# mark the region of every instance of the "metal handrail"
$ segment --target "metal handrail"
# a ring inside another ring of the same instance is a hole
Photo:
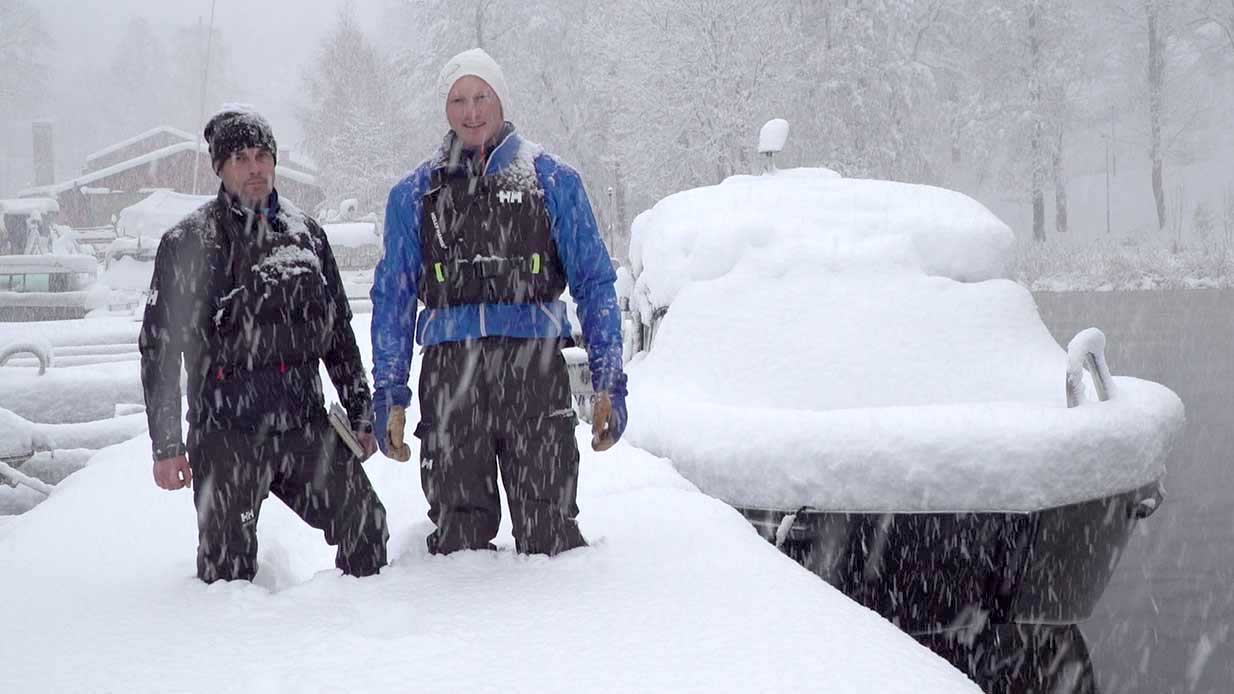
[[[658,307],[653,310],[651,324],[644,329],[643,337],[645,342],[642,348],[644,350],[650,349],[659,330],[663,320],[669,310],[667,306]]]
[[[53,490],[53,486],[20,472],[2,460],[0,460],[0,478],[7,478],[18,484],[28,487],[46,496],[50,496]]]
[[[39,374],[43,375],[52,362],[52,356],[50,348],[40,346],[27,342],[6,345],[0,348],[0,367],[3,367],[13,356],[30,353],[39,361]]]
[[[1099,401],[1108,401],[1113,394],[1113,379],[1109,371],[1105,356],[1106,337],[1098,328],[1089,328],[1080,332],[1069,342],[1067,347],[1068,363],[1065,385],[1067,404],[1068,408],[1078,407],[1084,400],[1083,371],[1087,370],[1090,374]]]

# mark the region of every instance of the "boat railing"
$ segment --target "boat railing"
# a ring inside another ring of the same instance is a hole
[[[1086,391],[1083,380],[1083,371],[1088,370],[1099,401],[1108,401],[1114,394],[1114,384],[1105,357],[1106,337],[1098,328],[1088,328],[1077,334],[1069,343],[1067,348],[1068,362],[1065,385],[1067,404],[1068,408],[1076,407],[1086,401]]]
[[[0,346],[0,367],[5,366],[8,361],[15,356],[26,354],[31,354],[38,361],[39,375],[43,375],[52,363],[53,359],[51,346],[32,342],[18,342]]]

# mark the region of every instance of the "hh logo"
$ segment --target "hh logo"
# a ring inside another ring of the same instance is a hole
[[[245,524],[253,522],[255,513],[252,509],[243,511],[240,515],[241,523]]]
[[[158,290],[156,289],[149,294],[147,301],[147,305],[152,306],[157,305],[158,295]]]
[[[503,190],[498,192],[498,200],[502,203],[514,203],[521,204],[523,201],[523,191],[507,191]]]
[[[420,465],[423,469],[428,470],[432,470],[433,466],[433,459],[426,457],[422,458]]]

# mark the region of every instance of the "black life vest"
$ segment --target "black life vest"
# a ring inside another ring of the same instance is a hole
[[[275,216],[266,226],[253,219],[249,230],[244,229],[247,220],[236,218],[233,210],[223,208],[220,212],[219,226],[230,225],[227,239],[212,256],[212,305],[207,316],[208,351],[218,380],[232,370],[254,370],[269,367],[284,369],[292,365],[313,364],[328,351],[333,336],[336,307],[328,291],[322,269],[319,242],[303,224],[290,229],[282,216]]]
[[[449,175],[443,170],[434,171],[429,189],[423,199],[421,225],[422,276],[417,293],[428,308],[487,303],[544,303],[558,300],[566,287],[566,277],[552,237],[544,193],[533,176],[519,177],[499,173],[485,176]]]

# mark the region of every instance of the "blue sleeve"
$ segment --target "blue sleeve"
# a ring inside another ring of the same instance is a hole
[[[565,270],[571,295],[575,301],[588,354],[593,383],[596,391],[611,391],[618,381],[623,381],[621,319],[614,286],[616,277],[609,254],[602,241],[592,209],[579,174],[567,165],[545,154],[536,158],[537,176],[545,193],[553,239]]]
[[[407,385],[414,343],[418,285],[421,261],[419,230],[420,210],[428,179],[427,169],[423,166],[392,189],[389,195],[386,211],[383,243],[384,251],[375,271],[373,284],[370,294],[373,306],[371,329],[373,356],[373,376],[375,389]]]

